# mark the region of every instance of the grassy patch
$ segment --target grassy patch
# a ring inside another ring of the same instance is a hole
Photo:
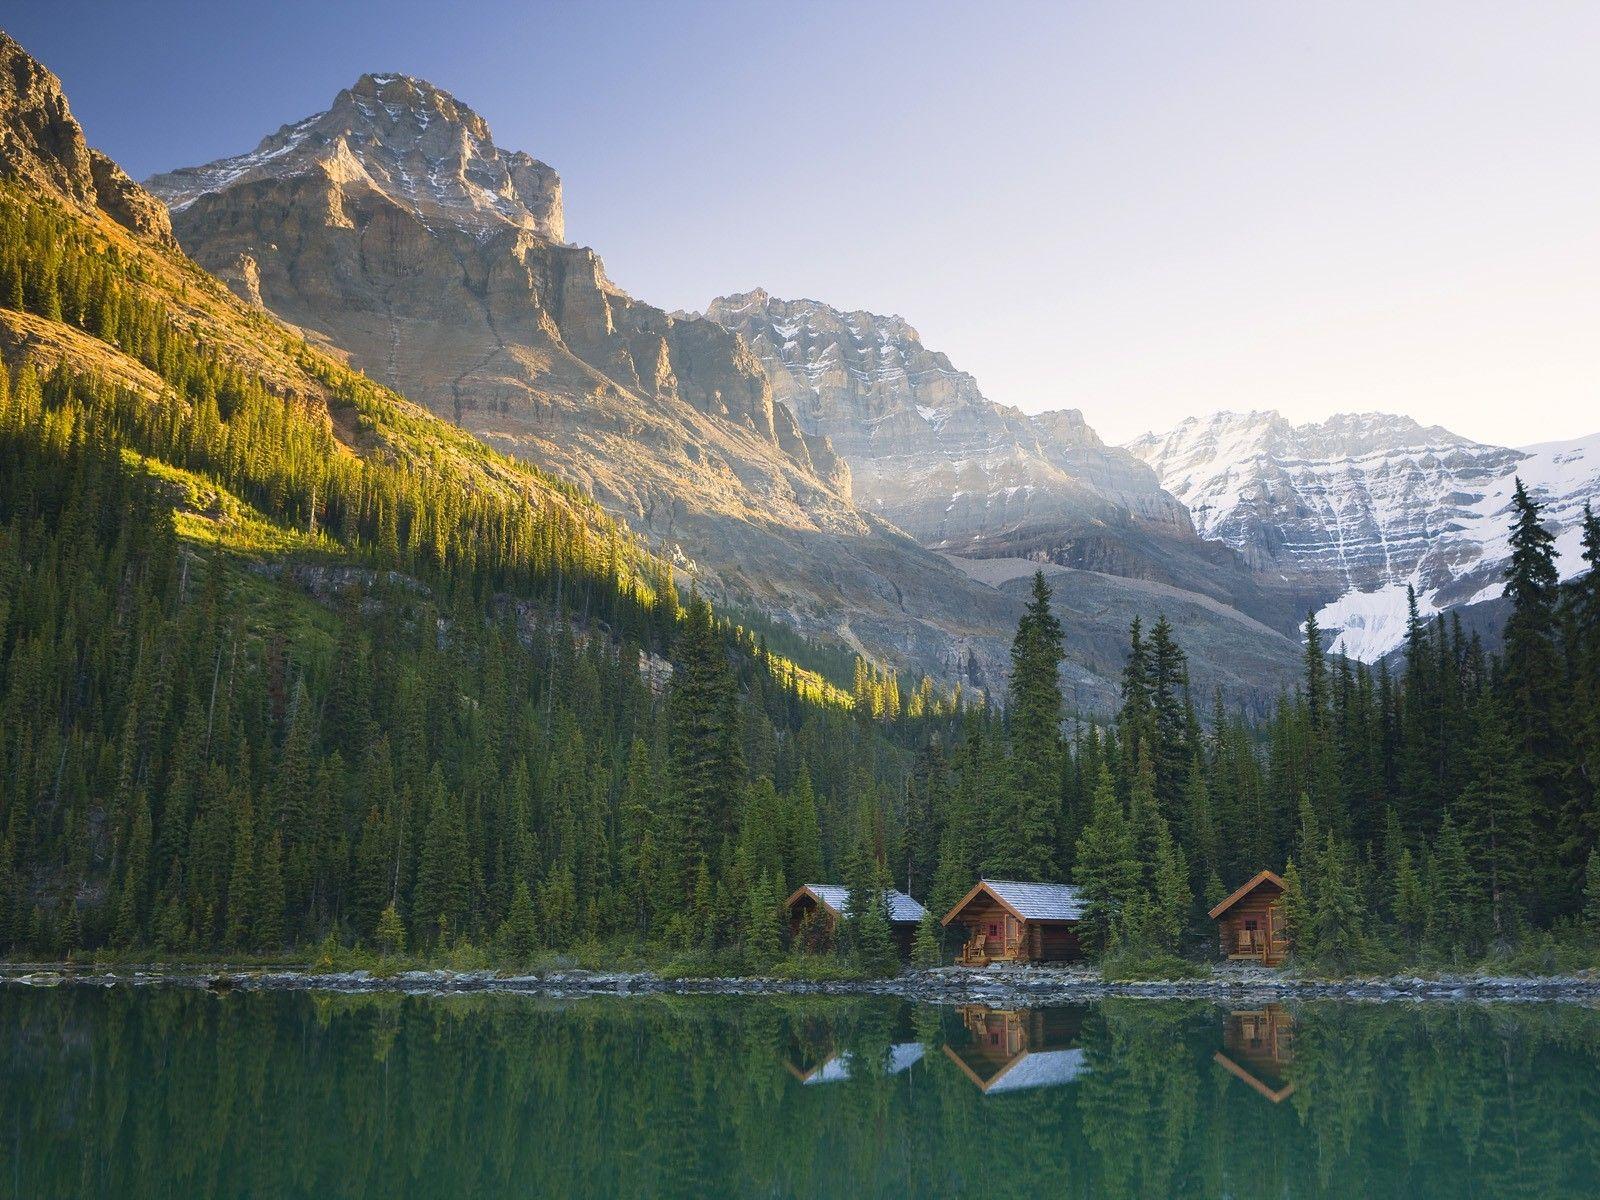
[[[1103,979],[1113,982],[1138,981],[1159,981],[1207,978],[1211,973],[1207,967],[1170,953],[1123,949],[1107,954],[1100,962]]]

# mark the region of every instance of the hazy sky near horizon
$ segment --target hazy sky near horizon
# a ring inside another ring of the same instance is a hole
[[[1518,445],[1600,431],[1600,3],[993,3],[548,3],[496,0],[476,4],[11,0],[0,24],[61,77],[89,139],[137,176],[244,151],[280,125],[321,110],[363,71],[401,71],[433,80],[483,114],[503,147],[528,150],[562,174],[570,239],[596,247],[619,285],[663,308],[702,308],[716,294],[752,288],[904,316],[995,399],[1030,411],[1077,406],[1113,442],[1216,409],[1276,408],[1297,421],[1369,408],[1402,412],[1483,440]]]

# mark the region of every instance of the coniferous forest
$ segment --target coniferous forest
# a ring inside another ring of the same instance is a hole
[[[786,953],[782,899],[801,882],[843,881],[864,898],[893,883],[941,914],[980,876],[1077,882],[1090,902],[1083,942],[1093,953],[1211,954],[1204,909],[1263,866],[1284,872],[1297,958],[1344,968],[1423,952],[1451,960],[1575,940],[1600,924],[1595,784],[1600,748],[1600,522],[1586,514],[1583,574],[1558,586],[1552,538],[1520,487],[1515,502],[1504,646],[1492,653],[1453,621],[1412,618],[1402,660],[1372,668],[1325,655],[1314,619],[1306,624],[1303,682],[1261,723],[1190,691],[1184,651],[1165,620],[1131,629],[1119,711],[1111,720],[1064,712],[1058,676],[1063,635],[1041,576],[1016,636],[1009,694],[986,699],[915,687],[860,659],[846,681],[838,651],[768,638],[719,615],[572,488],[440,434],[441,425],[301,346],[294,354],[328,392],[325,413],[163,306],[148,265],[56,208],[7,188],[0,206],[0,305],[83,333],[149,373],[151,384],[63,361],[46,373],[17,358],[0,379],[0,948],[27,956],[109,951],[279,953],[317,946],[492,954],[511,961],[580,946],[652,946],[749,967]],[[870,899],[848,914],[835,948],[871,971],[893,966],[884,905]],[[924,962],[941,954],[932,924],[917,941]]]

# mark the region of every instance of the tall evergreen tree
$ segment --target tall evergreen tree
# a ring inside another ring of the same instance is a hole
[[[1055,871],[1054,851],[1059,815],[1061,759],[1061,694],[1058,676],[1063,655],[1061,626],[1050,610],[1050,593],[1041,571],[1034,574],[1031,596],[1012,645],[1012,668],[1007,713],[1011,744],[1007,801],[998,823],[988,868],[997,876],[1036,881],[1050,879]]]

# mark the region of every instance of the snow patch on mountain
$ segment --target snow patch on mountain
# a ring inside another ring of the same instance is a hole
[[[1165,487],[1188,506],[1198,532],[1238,549],[1260,571],[1323,582],[1339,596],[1317,611],[1320,625],[1334,635],[1329,648],[1371,662],[1400,645],[1406,631],[1406,586],[1414,587],[1422,616],[1500,595],[1511,497],[1519,475],[1556,533],[1563,578],[1581,571],[1579,522],[1584,501],[1600,494],[1600,435],[1515,449],[1478,443],[1437,427],[1386,414],[1341,414],[1323,422],[1295,426],[1274,411],[1192,418],[1168,433],[1139,438],[1127,448],[1157,470]]]

